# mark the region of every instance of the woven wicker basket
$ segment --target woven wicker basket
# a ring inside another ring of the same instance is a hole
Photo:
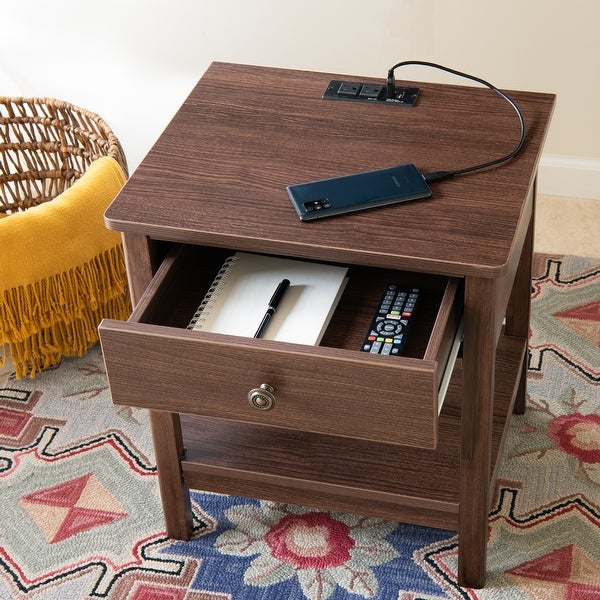
[[[117,160],[127,175],[127,164],[121,145],[105,121],[96,114],[62,101],[45,98],[20,98],[0,97],[0,217],[52,200],[73,184],[86,170],[90,163],[101,156],[110,156]]]

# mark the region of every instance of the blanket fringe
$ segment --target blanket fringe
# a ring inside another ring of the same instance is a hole
[[[74,269],[51,276],[28,285],[2,291],[0,297],[0,366],[4,365],[9,354],[13,363],[17,379],[28,376],[33,378],[37,373],[59,363],[63,356],[82,356],[98,339],[97,326],[103,318],[128,319],[131,309],[122,247],[120,243]]]

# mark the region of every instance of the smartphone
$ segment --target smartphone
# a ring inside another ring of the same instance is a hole
[[[301,221],[307,221],[408,201],[429,198],[432,193],[424,178],[412,163],[392,167],[292,185],[286,188],[292,203]]]

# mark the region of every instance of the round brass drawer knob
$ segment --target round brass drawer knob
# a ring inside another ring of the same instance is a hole
[[[248,394],[248,400],[256,409],[265,411],[273,408],[275,404],[274,388],[267,384],[261,384],[259,388],[253,388]]]

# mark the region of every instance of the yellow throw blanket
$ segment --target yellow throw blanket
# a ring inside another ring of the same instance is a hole
[[[0,367],[6,362],[8,348],[18,379],[27,374],[32,377],[42,369],[58,363],[62,356],[83,355],[98,340],[97,325],[103,317],[126,319],[131,311],[120,237],[118,233],[106,230],[102,214],[124,184],[126,177],[118,163],[111,157],[103,157],[94,161],[74,184],[53,200],[0,220]]]

